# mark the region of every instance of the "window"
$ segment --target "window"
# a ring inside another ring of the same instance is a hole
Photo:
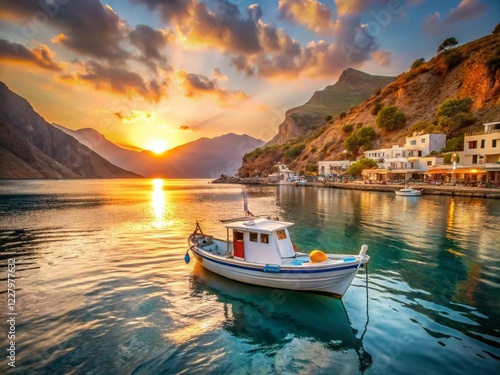
[[[477,164],[478,160],[478,155],[473,155],[472,158],[472,164]]]
[[[416,140],[412,140],[410,143],[410,145],[416,145]]]
[[[426,139],[421,139],[421,143],[424,144],[426,143]]]
[[[277,235],[279,240],[284,239],[286,239],[287,238],[286,233],[286,231],[284,230],[279,230],[278,232],[277,230]]]
[[[250,242],[258,242],[258,233],[254,232],[249,232],[249,238]]]
[[[262,233],[261,236],[261,243],[267,243],[265,244],[269,243],[269,239],[268,234],[266,234]]]
[[[432,161],[427,161],[427,166],[432,166]]]
[[[485,148],[485,139],[482,139],[481,142],[481,148]]]
[[[477,147],[477,141],[469,141],[469,144],[468,148],[471,149],[476,149]]]
[[[495,139],[496,140],[492,140],[492,147],[495,148],[497,147],[497,140]]]
[[[234,240],[237,241],[243,241],[244,239],[244,233],[242,232],[234,231]]]

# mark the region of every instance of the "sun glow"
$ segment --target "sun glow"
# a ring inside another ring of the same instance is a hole
[[[153,141],[148,144],[147,149],[157,154],[162,154],[163,152],[167,150],[168,146],[167,146],[166,142],[165,142],[161,140],[155,140]]]

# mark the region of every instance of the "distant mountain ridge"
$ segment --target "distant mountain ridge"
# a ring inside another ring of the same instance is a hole
[[[300,106],[289,109],[286,113],[284,121],[280,126],[277,135],[266,145],[282,144],[291,139],[298,136],[307,136],[320,127],[326,124],[325,116],[330,115],[333,117],[342,112],[347,112],[350,107],[357,105],[370,97],[376,89],[384,87],[396,79],[396,77],[392,77],[375,75],[371,75],[352,68],[344,70],[335,84],[331,85],[320,91],[316,91],[306,103]]]
[[[160,155],[155,154],[149,151],[133,151],[122,148],[109,141],[101,134],[94,129],[88,128],[77,130],[71,130],[59,125],[54,125],[117,166],[133,171],[147,177],[184,178],[210,178],[217,177],[223,174],[232,176],[237,172],[243,155],[263,145],[264,141],[245,135],[239,135],[231,133],[213,138],[202,138],[171,149]]]
[[[139,175],[117,167],[71,137],[47,122],[38,114],[26,100],[10,90],[4,83],[0,82],[0,129],[2,136],[0,140],[0,178],[137,178]]]

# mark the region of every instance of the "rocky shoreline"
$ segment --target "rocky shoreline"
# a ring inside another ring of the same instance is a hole
[[[438,186],[426,184],[413,184],[411,187],[423,190],[423,195],[443,195],[482,198],[500,199],[500,188],[495,188],[465,187],[463,186],[450,186],[444,185]],[[393,192],[402,188],[402,185],[390,185],[368,184],[359,183],[355,182],[345,183],[338,182],[338,183],[309,182],[305,187],[320,187],[368,191],[389,192]],[[231,177],[227,176],[222,176],[211,182],[214,183],[241,184],[251,184],[279,185],[275,183],[269,183],[264,179],[258,177],[248,178]]]

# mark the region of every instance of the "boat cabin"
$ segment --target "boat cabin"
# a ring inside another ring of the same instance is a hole
[[[276,221],[259,218],[249,218],[249,221],[237,222],[226,225],[228,246],[232,241],[232,254],[234,258],[250,262],[265,263],[281,263],[281,259],[295,257],[295,252],[289,235],[288,228],[294,223]]]

